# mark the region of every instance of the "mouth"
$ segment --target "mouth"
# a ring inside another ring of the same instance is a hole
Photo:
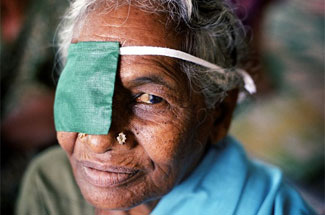
[[[81,161],[80,163],[83,176],[85,177],[86,181],[95,186],[100,187],[116,187],[127,183],[134,179],[138,174],[141,170],[131,168],[121,167],[109,166],[85,161]]]

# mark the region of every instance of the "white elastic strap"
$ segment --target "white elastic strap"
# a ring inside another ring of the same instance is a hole
[[[194,63],[208,68],[215,69],[219,72],[221,73],[225,73],[224,69],[216,65],[202,59],[189,54],[178,50],[167,48],[160,47],[144,46],[129,46],[125,47],[121,47],[120,50],[120,55],[153,55],[166,56],[175,58],[180,59]]]
[[[126,47],[121,47],[120,50],[120,55],[151,55],[164,56],[171,57],[187,61],[203,66],[207,68],[214,69],[218,72],[223,74],[225,73],[225,69],[209,62],[202,59],[181,51],[173,49],[160,47],[146,46],[128,46]],[[239,69],[237,69],[237,70],[242,77],[245,84],[245,89],[251,94],[255,93],[256,92],[256,88],[253,80],[248,73],[243,70]]]
[[[256,87],[254,82],[250,75],[245,71],[241,69],[237,69],[237,72],[239,72],[243,79],[245,85],[244,88],[251,94],[257,93],[256,92]]]

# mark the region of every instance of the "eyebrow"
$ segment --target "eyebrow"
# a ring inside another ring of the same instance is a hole
[[[130,86],[133,87],[134,87],[150,83],[152,83],[156,84],[161,85],[168,88],[170,90],[175,91],[175,89],[170,86],[164,79],[156,75],[147,75],[149,76],[145,76],[139,77],[135,79],[130,81]]]

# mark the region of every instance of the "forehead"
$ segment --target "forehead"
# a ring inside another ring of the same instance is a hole
[[[167,47],[177,49],[179,49],[180,42],[180,38],[171,28],[167,26],[167,18],[163,15],[154,13],[146,12],[133,6],[126,5],[105,12],[105,8],[101,7],[89,13],[83,23],[79,34],[73,39],[75,42],[80,41],[119,41],[122,46],[141,45]]]
[[[166,47],[176,49],[180,49],[180,36],[176,34],[172,27],[173,26],[167,27],[167,18],[163,15],[147,12],[132,6],[126,5],[110,11],[106,13],[104,8],[99,8],[89,13],[84,22],[80,30],[79,34],[74,37],[72,42],[91,41],[116,41],[120,42],[121,46],[149,46]],[[174,85],[174,90],[180,82],[183,82],[187,79],[184,79],[185,74],[179,71],[179,68],[176,60],[171,58],[159,56],[121,56],[121,61],[119,75],[126,86],[128,81],[141,76],[150,75],[158,75],[165,79],[170,85]]]

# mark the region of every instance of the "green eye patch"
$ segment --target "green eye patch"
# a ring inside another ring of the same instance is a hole
[[[56,92],[54,108],[54,112],[55,126],[57,131],[77,132],[91,134],[107,134],[111,125],[112,103],[119,53],[119,42],[78,42],[80,43],[70,44],[67,63],[60,77]]]

